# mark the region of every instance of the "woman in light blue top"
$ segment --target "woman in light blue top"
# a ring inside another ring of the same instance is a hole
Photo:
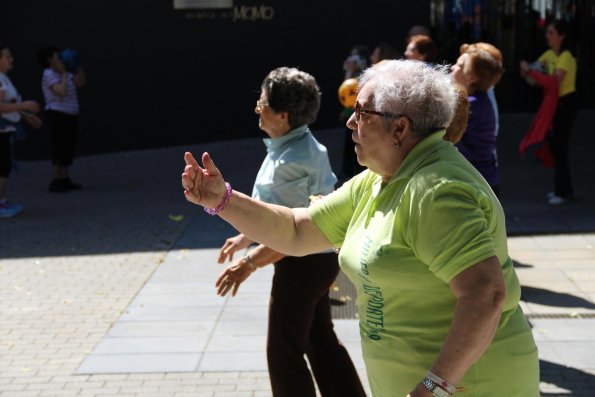
[[[328,292],[339,271],[337,256],[333,251],[314,254],[304,257],[289,257],[260,244],[242,258],[233,259],[234,253],[249,246],[253,241],[240,234],[226,240],[220,251],[219,262],[231,261],[217,281],[218,294],[225,296],[230,290],[233,297],[242,283],[259,267],[274,263],[275,269],[270,301],[267,346],[267,356],[273,394],[276,397],[298,396],[303,397],[316,397],[315,387],[303,354],[307,356],[322,397],[357,397],[365,395],[357,373],[345,348],[340,344],[333,329]],[[315,139],[307,126],[316,119],[320,104],[320,91],[313,76],[293,68],[281,67],[270,72],[263,82],[260,97],[256,104],[255,112],[259,115],[259,127],[270,137],[264,140],[267,150],[267,155],[256,177],[252,197],[264,202],[293,207],[308,207],[311,196],[325,195],[331,193],[337,180],[331,169],[326,148]]]

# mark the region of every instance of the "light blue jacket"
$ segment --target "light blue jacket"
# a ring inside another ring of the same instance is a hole
[[[325,195],[331,193],[337,180],[331,168],[326,147],[318,142],[312,134],[307,125],[303,125],[278,138],[263,140],[267,148],[267,155],[260,168],[253,188],[252,197],[264,202],[282,205],[292,208],[309,206],[309,195]]]

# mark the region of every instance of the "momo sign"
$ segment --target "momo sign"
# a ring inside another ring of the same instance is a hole
[[[259,5],[261,6],[248,6],[234,7],[233,18],[234,22],[239,20],[246,21],[257,21],[261,20],[266,21],[272,20],[274,16],[274,9],[269,6]]]

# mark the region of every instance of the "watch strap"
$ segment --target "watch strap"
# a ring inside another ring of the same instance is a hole
[[[423,385],[436,397],[452,397],[452,394],[445,390],[440,387],[437,383],[430,379],[426,377],[422,382]]]

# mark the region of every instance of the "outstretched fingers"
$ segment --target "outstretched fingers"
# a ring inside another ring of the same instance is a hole
[[[185,152],[184,157],[186,165],[182,174],[182,185],[185,190],[184,194],[187,200],[196,204],[200,203],[200,193],[199,189],[204,172],[191,152]]]
[[[185,152],[184,157],[186,165],[182,174],[182,185],[185,190],[184,194],[187,200],[195,204],[213,207],[220,203],[225,195],[225,185],[221,173],[207,152],[203,153],[201,157],[202,163],[202,168],[191,152]],[[216,202],[214,205],[211,201]]]
[[[208,152],[204,152],[202,156],[202,161],[204,168],[209,176],[216,176],[221,175],[221,174],[219,170],[210,156]]]
[[[202,169],[194,157],[191,152],[185,152],[184,158],[186,165],[182,174],[182,185],[185,190],[192,190],[196,184],[196,180],[199,173],[202,175],[203,171]]]
[[[225,296],[232,288],[234,283],[233,282],[230,275],[229,269],[226,269],[219,277],[216,282],[215,286],[217,290],[217,295],[221,296]]]
[[[200,167],[197,161],[191,152],[185,152],[184,157],[184,159],[187,165],[191,165],[196,170],[200,169]]]
[[[228,238],[224,244],[221,249],[219,254],[218,261],[220,264],[224,263],[226,259],[233,260],[233,254],[235,251],[234,246],[233,248],[233,244]]]

